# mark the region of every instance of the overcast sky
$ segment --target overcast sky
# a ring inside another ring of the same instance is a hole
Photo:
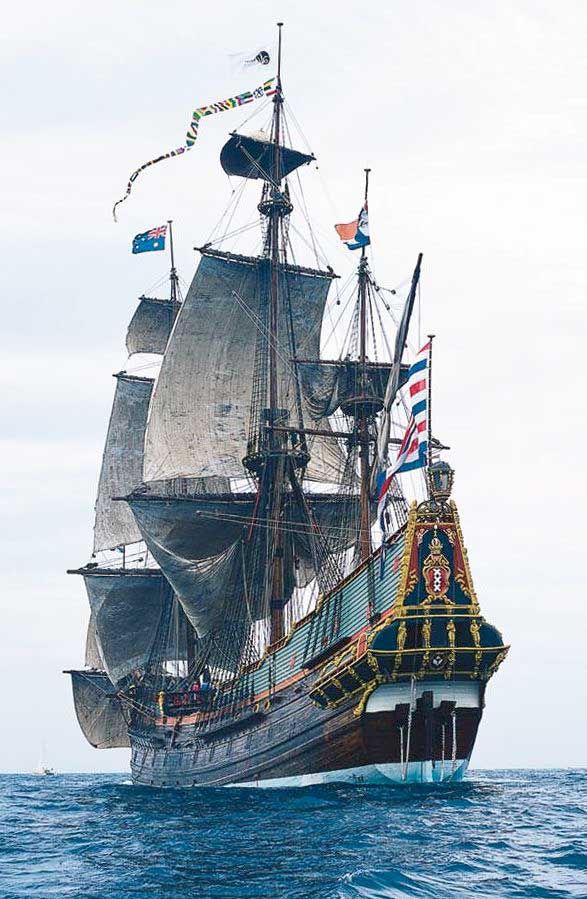
[[[320,165],[303,172],[307,200],[320,238],[335,269],[345,278],[357,259],[338,245],[331,225],[354,217],[361,199],[363,166],[373,168],[370,203],[374,276],[383,285],[395,285],[410,275],[418,250],[424,253],[422,329],[436,334],[434,414],[437,431],[452,448],[448,458],[456,469],[455,491],[482,611],[512,645],[511,654],[489,686],[473,767],[584,765],[587,759],[583,691],[585,668],[585,376],[586,37],[587,7],[583,2],[457,2],[265,2],[198,4],[184,0],[88,3],[32,0],[4,11],[1,40],[2,108],[1,227],[3,328],[1,419],[2,486],[0,676],[5,724],[0,745],[0,770],[31,770],[44,740],[49,761],[60,770],[125,770],[127,752],[91,750],[78,730],[64,668],[81,665],[88,609],[81,580],[64,574],[90,557],[95,489],[114,384],[111,373],[125,367],[124,333],[138,296],[166,271],[161,255],[130,256],[132,235],[174,218],[179,272],[189,282],[197,262],[192,247],[206,241],[230,198],[231,185],[216,161],[227,132],[241,124],[238,111],[206,120],[194,151],[145,172],[114,225],[110,211],[136,165],[182,143],[192,108],[252,87],[251,76],[230,77],[227,57],[271,36],[276,19],[285,20],[284,77],[285,95]],[[254,210],[255,192],[244,199]]]

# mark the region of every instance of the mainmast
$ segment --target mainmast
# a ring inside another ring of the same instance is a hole
[[[277,87],[273,102],[274,184],[270,194],[270,228],[271,288],[269,342],[269,393],[270,425],[278,425],[277,347],[279,338],[279,236],[281,219],[285,212],[280,189],[281,182],[280,159],[281,108],[283,102],[281,80],[281,39],[283,23],[278,23],[278,54]],[[273,495],[272,515],[275,531],[271,577],[270,602],[270,644],[278,641],[284,635],[284,580],[283,537],[280,525],[282,513],[282,496],[284,481],[284,465],[286,461],[283,451],[284,438],[280,432],[269,430],[269,444],[271,457],[269,472],[271,480],[270,491]]]
[[[273,147],[273,170],[274,184],[271,191],[268,211],[270,218],[270,227],[271,289],[270,315],[269,366],[269,405],[272,411],[276,410],[278,405],[277,364],[277,355],[276,350],[278,339],[279,287],[279,229],[281,217],[284,213],[279,187],[281,182],[280,161],[281,108],[283,102],[281,80],[281,31],[283,23],[278,23],[278,54],[277,87],[273,102],[273,123],[272,127]],[[276,437],[275,433],[271,432],[273,444]]]
[[[280,408],[278,365],[279,325],[281,304],[280,289],[280,239],[282,218],[291,212],[292,206],[281,190],[281,123],[283,99],[281,77],[281,31],[283,23],[279,22],[277,79],[274,97],[271,140],[273,145],[272,170],[265,184],[259,210],[268,220],[265,248],[269,269],[267,357],[267,407],[264,413],[265,438],[261,438],[262,465],[255,459],[254,465],[259,474],[259,491],[264,494],[270,522],[268,549],[269,574],[268,579],[270,626],[270,644],[278,641],[284,635],[284,547],[282,521],[285,480],[288,476],[287,441],[283,432],[277,428],[285,423],[286,412]]]
[[[359,314],[360,327],[359,342],[359,401],[356,411],[356,415],[359,446],[360,470],[360,511],[359,556],[361,562],[366,560],[371,554],[370,493],[370,465],[369,454],[370,442],[367,397],[369,384],[368,379],[366,346],[367,338],[367,302],[368,268],[365,245],[361,250],[361,257],[358,268]],[[370,168],[365,168],[365,193],[364,204],[367,209]]]

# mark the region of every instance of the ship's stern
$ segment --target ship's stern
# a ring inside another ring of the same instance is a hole
[[[365,759],[365,775],[368,782],[431,783],[461,780],[467,770],[485,703],[486,684],[508,653],[500,632],[483,618],[474,589],[455,503],[426,502],[412,508],[409,518],[398,593],[394,604],[370,627],[367,636],[325,669],[312,691],[314,701],[326,708],[355,700],[353,714],[360,728]]]

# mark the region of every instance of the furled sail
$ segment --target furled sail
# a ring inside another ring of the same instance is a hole
[[[249,433],[251,400],[254,384],[255,354],[259,330],[263,322],[268,272],[268,260],[204,250],[204,254],[176,322],[164,359],[152,400],[145,442],[144,481],[183,477],[242,477]],[[318,358],[322,317],[332,274],[289,266],[281,269],[282,293],[291,303],[296,353]],[[308,443],[312,457],[306,476],[319,481],[336,482],[344,463],[342,451],[334,439],[315,437]],[[292,427],[297,423],[293,369],[290,348],[279,343],[280,404],[289,411]],[[285,335],[288,329],[284,311],[279,334]]]
[[[221,150],[220,160],[222,168],[228,175],[270,181],[277,181],[275,146],[266,136],[260,135],[245,136],[234,133]],[[284,146],[279,146],[279,178],[285,177],[302,165],[307,164],[315,159],[314,155],[305,154]]]
[[[103,670],[104,664],[100,652],[97,639],[95,615],[91,613],[87,631],[85,651],[85,664],[87,668],[99,669]]]
[[[207,495],[213,496],[229,494],[231,490],[231,483],[229,478],[218,477],[200,478],[187,478],[180,477],[168,480],[152,481],[142,485],[134,491],[134,494],[151,495],[161,498]]]
[[[123,372],[116,375],[116,390],[106,440],[96,502],[96,516],[94,532],[94,552],[141,540],[139,530],[128,507],[123,503],[112,502],[112,497],[126,494],[141,483],[144,439],[148,410],[153,384],[152,379],[128,375]]]
[[[126,345],[129,355],[137,353],[163,354],[165,350],[180,304],[167,300],[141,296],[137,307],[129,325],[126,338]]]
[[[128,724],[124,717],[122,705],[113,686],[105,674],[70,671],[75,709],[80,727],[88,742],[95,748],[129,748]]]
[[[171,600],[171,590],[158,569],[128,569],[110,570],[105,573],[95,569],[87,572],[82,569],[93,619],[99,652],[107,673],[114,684],[120,684],[131,672],[144,669],[149,661],[166,606]]]

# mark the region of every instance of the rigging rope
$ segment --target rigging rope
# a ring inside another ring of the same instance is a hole
[[[412,721],[413,709],[415,705],[415,679],[413,675],[411,678],[410,699],[408,718],[406,746],[406,754],[404,768],[401,780],[406,781],[408,770]]]
[[[456,736],[456,711],[457,710],[453,709],[452,716],[452,776],[454,776],[456,769],[456,755],[457,751]]]

